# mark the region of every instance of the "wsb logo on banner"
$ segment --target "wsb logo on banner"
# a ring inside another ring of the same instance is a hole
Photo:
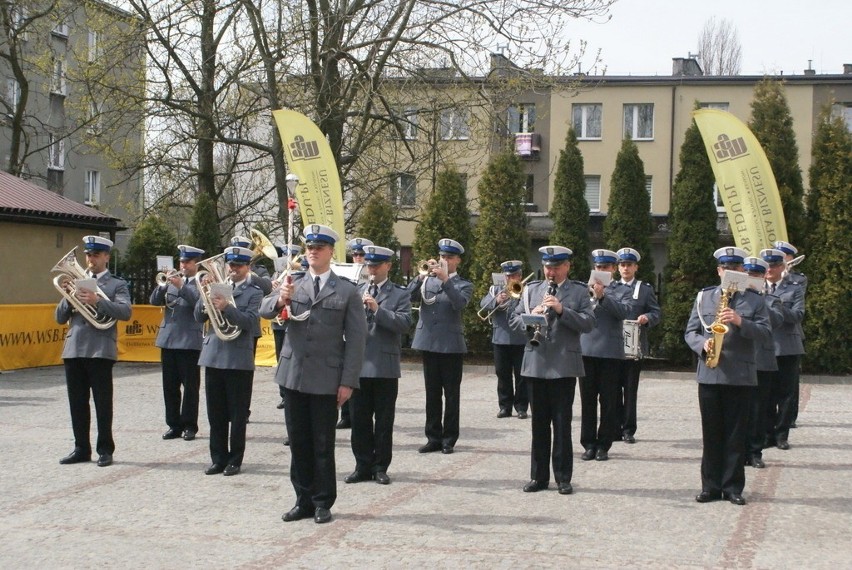
[[[138,336],[143,334],[143,326],[138,320],[134,320],[133,322],[126,325],[125,328],[125,334],[129,336]]]
[[[316,140],[307,141],[300,135],[294,136],[294,142],[290,144],[290,147],[293,160],[309,160],[319,158],[320,152],[318,144]]]
[[[714,153],[718,163],[742,157],[748,155],[748,150],[743,136],[732,140],[725,134],[720,134],[717,139],[718,142],[713,145]]]

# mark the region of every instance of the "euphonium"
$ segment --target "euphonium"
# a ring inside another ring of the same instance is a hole
[[[237,326],[230,323],[221,311],[217,310],[212,302],[211,293],[211,283],[228,283],[223,253],[198,262],[199,272],[195,275],[199,285],[199,293],[206,312],[209,316],[209,321],[217,337],[224,341],[230,341],[235,339],[240,335],[241,331]]]
[[[51,271],[60,272],[53,281],[55,287],[75,310],[79,313],[94,327],[100,330],[106,330],[114,326],[116,319],[99,314],[94,306],[81,302],[76,296],[76,280],[87,278],[86,272],[78,262],[76,256],[77,247],[75,247],[60,259]],[[96,294],[103,299],[110,300],[107,296],[98,286]]]
[[[706,366],[709,368],[714,368],[718,366],[720,359],[725,334],[729,331],[729,327],[720,321],[722,311],[728,308],[729,302],[734,290],[728,289],[722,289],[719,304],[717,308],[714,322],[709,325],[708,330],[712,334],[706,355]]]

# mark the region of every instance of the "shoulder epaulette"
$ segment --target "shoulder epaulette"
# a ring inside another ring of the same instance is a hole
[[[344,276],[338,275],[338,278],[351,284],[357,286],[357,282],[349,278]]]
[[[702,289],[702,291],[710,291],[715,289],[719,286],[717,286],[713,285],[715,286],[709,286]]]
[[[393,284],[396,289],[399,289],[407,291],[407,287],[406,286],[394,283]]]
[[[572,280],[571,282],[575,284],[583,286],[584,288],[588,288],[588,283],[583,281],[577,280]]]
[[[528,281],[526,284],[526,286],[530,286],[536,284],[542,283],[544,281],[540,280],[531,280],[533,281]]]
[[[745,291],[746,293],[750,293],[759,295],[761,294],[757,291],[751,288],[747,288]]]

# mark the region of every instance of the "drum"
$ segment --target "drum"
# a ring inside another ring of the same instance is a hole
[[[640,337],[640,323],[636,320],[626,320],[623,321],[623,341],[625,358],[633,360],[637,360],[642,359]]]

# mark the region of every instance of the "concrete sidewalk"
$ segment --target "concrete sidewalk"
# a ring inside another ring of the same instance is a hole
[[[844,568],[852,562],[852,386],[840,384],[803,384],[799,428],[791,433],[791,451],[766,450],[766,470],[747,468],[746,507],[725,503],[697,504],[692,497],[700,490],[700,429],[696,386],[693,379],[646,373],[641,384],[638,444],[615,443],[608,462],[579,461],[579,393],[574,404],[575,495],[559,496],[554,489],[530,495],[520,491],[529,478],[530,421],[496,418],[496,380],[481,367],[467,370],[462,385],[461,436],[454,455],[416,453],[423,441],[424,403],[421,372],[408,366],[400,385],[390,486],[341,483],[354,466],[347,432],[338,431],[337,469],[339,495],[331,525],[317,525],[310,520],[284,524],[279,517],[295,503],[288,475],[289,451],[281,445],[283,426],[271,368],[257,370],[243,473],[232,478],[202,474],[209,462],[206,416],[202,395],[201,432],[195,442],[165,441],[159,365],[118,364],[115,370],[115,465],[103,469],[91,464],[61,466],[57,463],[73,446],[62,367],[25,370],[0,374],[0,439],[3,448],[0,563],[5,567],[34,568],[120,567],[125,568],[345,568],[461,568],[583,567],[596,568]]]

